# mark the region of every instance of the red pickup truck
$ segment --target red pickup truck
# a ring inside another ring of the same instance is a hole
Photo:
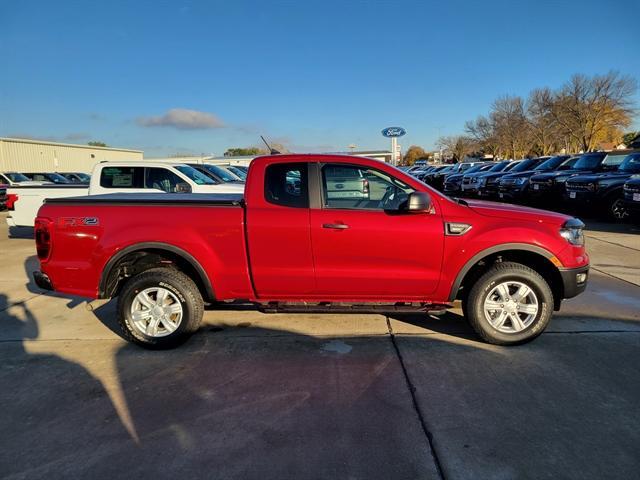
[[[505,345],[525,342],[539,336],[562,301],[585,290],[589,265],[580,220],[556,213],[497,203],[451,199],[392,166],[371,159],[332,155],[280,155],[255,158],[250,167],[244,194],[113,194],[48,200],[39,211],[35,227],[36,247],[42,270],[34,273],[35,282],[42,288],[93,298],[118,297],[119,322],[128,340],[153,349],[176,346],[199,328],[204,304],[244,299],[258,304],[264,311],[434,311],[449,307],[461,298],[464,314],[479,336],[488,342]],[[366,187],[356,196],[340,179],[360,178]]]

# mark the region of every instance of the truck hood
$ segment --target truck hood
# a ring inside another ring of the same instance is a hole
[[[558,225],[561,225],[571,217],[560,213],[511,204],[488,201],[476,200],[466,200],[469,207],[475,212],[481,215],[491,217],[522,220],[536,222],[541,222]]]

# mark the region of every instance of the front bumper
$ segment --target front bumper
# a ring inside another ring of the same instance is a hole
[[[564,200],[571,203],[575,204],[588,205],[592,203],[595,197],[595,192],[591,191],[567,190],[564,195]]]
[[[491,185],[486,185],[479,188],[477,193],[479,198],[488,198],[492,199],[497,198],[499,189],[498,185],[490,184]]]
[[[498,192],[498,198],[501,200],[511,200],[516,201],[522,199],[526,190],[526,186],[520,185],[513,185],[511,186],[500,186]]]
[[[566,269],[561,268],[559,271],[562,279],[563,287],[563,298],[566,299],[575,297],[584,291],[587,285],[588,277],[589,265],[581,267]]]
[[[54,289],[51,281],[48,276],[44,273],[40,271],[33,271],[33,277],[35,282],[37,286],[45,290],[53,291]]]

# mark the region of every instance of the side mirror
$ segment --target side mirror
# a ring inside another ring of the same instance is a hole
[[[410,213],[423,213],[431,211],[432,207],[431,197],[427,193],[423,192],[412,192],[408,197],[405,210]]]
[[[190,185],[185,182],[181,182],[176,184],[176,190],[175,188],[176,193],[192,193],[192,189]]]

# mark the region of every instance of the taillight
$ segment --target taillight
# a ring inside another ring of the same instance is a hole
[[[52,223],[50,220],[42,218],[37,218],[35,222],[34,231],[35,235],[37,255],[40,260],[45,261],[49,258],[51,251],[51,227]]]
[[[18,201],[19,198],[17,194],[9,193],[11,194],[7,194],[6,207],[9,211],[13,211],[14,209],[15,202]]]

